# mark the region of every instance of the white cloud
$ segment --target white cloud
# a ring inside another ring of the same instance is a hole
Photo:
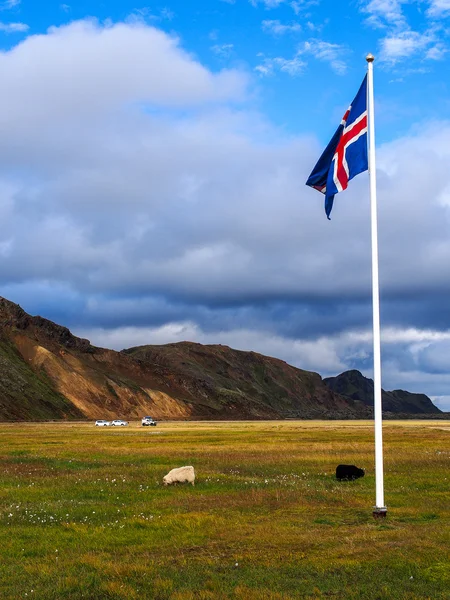
[[[428,33],[421,34],[414,31],[404,31],[397,34],[394,33],[384,38],[381,42],[381,59],[390,62],[396,62],[402,59],[410,57],[415,54],[419,53],[423,53],[427,46],[434,42],[434,37]]]
[[[4,0],[4,2],[2,2],[0,6],[0,10],[8,10],[13,8],[17,6],[21,3],[21,0]]]
[[[268,76],[272,75],[277,71],[293,76],[297,76],[301,74],[306,66],[306,62],[297,56],[291,59],[286,59],[282,57],[268,58],[264,58],[262,62],[255,67],[255,71],[262,76]]]
[[[450,12],[450,0],[429,0],[429,7],[427,13],[431,18],[438,18],[447,16]]]
[[[251,4],[255,7],[259,4],[263,4],[266,9],[271,9],[279,7],[280,5],[286,1],[287,0],[249,0]]]
[[[262,53],[258,55],[264,59],[255,67],[255,71],[262,76],[270,76],[278,71],[286,73],[292,76],[297,76],[303,73],[307,65],[305,57],[310,55],[319,60],[329,63],[331,67],[337,74],[341,75],[345,73],[347,69],[347,65],[341,57],[348,52],[343,46],[316,39],[311,39],[298,47],[296,53],[292,59],[288,59],[281,57],[270,58],[265,57]]]
[[[71,6],[67,4],[61,4],[60,7],[60,9],[67,13],[70,12],[71,8]]]
[[[403,14],[402,5],[408,2],[408,0],[370,0],[368,3],[363,5],[361,10],[368,15],[367,23],[376,28],[392,26],[399,28],[404,28],[406,25],[406,20]]]
[[[341,75],[346,73],[347,66],[344,60],[341,57],[347,53],[346,49],[342,45],[330,43],[328,42],[316,39],[312,39],[304,43],[303,47],[299,49],[299,54],[310,54],[319,60],[329,63],[331,67],[336,73]]]
[[[28,31],[29,27],[27,24],[21,23],[6,23],[0,22],[0,31],[2,31],[8,34],[11,33],[17,33],[24,32]]]
[[[406,29],[404,31],[392,32],[380,41],[381,51],[381,60],[394,64],[404,59],[416,57],[422,60],[441,60],[448,51],[444,44],[439,38],[437,30],[433,29],[429,29],[422,33]]]
[[[171,10],[169,8],[165,7],[160,11],[160,18],[166,20],[171,21],[174,19],[175,15],[175,13]]]
[[[221,58],[229,58],[232,54],[234,49],[234,45],[230,43],[226,44],[216,44],[211,47],[212,52]]]
[[[322,31],[324,24],[329,21],[327,20],[325,20],[325,22],[319,25],[310,21],[307,21],[306,25],[308,29],[312,32],[318,32]]]
[[[262,22],[262,28],[264,32],[270,33],[274,35],[283,35],[287,33],[296,33],[302,30],[300,23],[293,23],[289,25],[284,25],[278,20],[266,20]]]
[[[423,330],[412,328],[402,329],[391,327],[383,329],[383,342],[394,344],[402,343],[411,344],[427,344],[450,340],[450,331],[445,331],[425,329]]]
[[[24,127],[29,123],[32,132],[44,121],[51,123],[73,116],[95,119],[100,115],[104,117],[129,103],[147,103],[151,106],[192,106],[205,103],[244,99],[247,77],[241,72],[226,69],[214,75],[182,50],[177,39],[142,23],[101,26],[96,21],[79,21],[59,28],[51,28],[46,35],[33,35],[11,50],[0,55],[0,73],[3,79],[10,81],[9,94],[0,98],[0,107],[11,121],[21,113]],[[21,78],[13,77],[20,71]],[[29,103],[29,97],[33,97],[33,103]]]
[[[150,7],[147,6],[139,8],[134,8],[127,20],[128,23],[138,23],[145,24],[146,22],[151,23],[158,23],[162,21],[172,21],[176,16],[174,12],[167,7],[160,9],[157,13],[153,11]],[[62,5],[63,8],[64,6],[67,13],[70,9],[70,7],[66,5]]]
[[[448,49],[444,47],[444,45],[440,43],[439,43],[434,46],[431,47],[426,51],[425,58],[431,60],[442,60],[448,52]]]
[[[305,9],[309,9],[311,6],[318,5],[320,1],[321,0],[293,0],[289,2],[288,2],[290,7],[291,7],[296,15],[301,14],[299,13],[305,10]]]
[[[319,0],[249,0],[250,4],[255,7],[261,5],[267,10],[279,8],[282,4],[286,4],[291,7],[296,15],[314,5],[319,4]]]
[[[434,404],[443,411],[446,412],[450,412],[450,395],[446,395],[448,396],[431,396],[431,398]]]
[[[254,69],[260,76],[270,76],[274,74],[274,66],[273,59],[269,59],[265,58],[262,63],[258,64]]]
[[[361,7],[361,11],[369,15],[366,21],[371,27],[387,29],[387,34],[380,41],[381,59],[388,63],[394,64],[403,60],[415,58],[421,61],[426,60],[441,60],[447,52],[444,42],[443,32],[434,23],[422,18],[424,24],[423,31],[413,30],[408,23],[403,6],[414,4],[419,11],[420,7],[420,0],[372,0]],[[450,5],[448,0],[431,0],[431,4],[424,16],[433,18],[443,16]]]

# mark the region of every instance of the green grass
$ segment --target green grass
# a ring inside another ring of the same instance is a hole
[[[36,598],[48,600],[121,599],[193,600],[198,599],[286,600],[300,598],[372,599],[377,600],[446,599],[450,598],[450,425],[445,422],[387,422],[384,427],[386,500],[389,512],[386,521],[373,520],[374,487],[372,426],[366,422],[283,422],[187,423],[162,424],[152,431],[134,424],[127,428],[109,429],[83,424],[31,424],[0,425],[0,453],[2,460],[0,479],[0,599]],[[196,486],[162,487],[161,478],[171,467],[192,464],[197,470]],[[343,461],[367,468],[365,478],[341,484],[334,479],[334,468]]]

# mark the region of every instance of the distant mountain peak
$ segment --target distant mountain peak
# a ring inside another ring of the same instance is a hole
[[[76,348],[81,351],[90,352],[94,352],[94,347],[92,347],[89,340],[74,336],[67,327],[62,326],[40,316],[32,316],[28,314],[18,305],[0,296],[0,326],[4,326],[14,327],[21,331],[30,330],[37,338],[42,334],[47,338],[67,348]]]
[[[324,381],[332,390],[346,397],[361,401],[367,406],[373,407],[374,383],[372,379],[365,377],[359,370],[348,370],[335,377],[324,378]],[[442,412],[434,405],[429,397],[424,394],[411,393],[406,391],[400,390],[388,391],[382,390],[382,399],[383,411],[395,413],[428,414],[434,413],[438,414]]]

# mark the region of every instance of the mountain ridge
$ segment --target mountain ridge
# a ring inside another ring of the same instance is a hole
[[[374,386],[373,380],[364,376],[360,371],[354,369],[343,372],[335,377],[324,378],[324,383],[334,391],[346,397],[361,401],[367,406],[371,406],[373,402]],[[429,397],[424,394],[411,393],[404,390],[400,390],[386,391],[382,388],[382,403],[384,411],[394,413],[400,413],[404,412],[418,414],[439,414],[443,412],[434,405]]]
[[[0,420],[41,420],[115,418],[137,419],[148,413],[158,419],[279,419],[283,418],[322,419],[340,419],[371,418],[371,407],[362,400],[343,395],[330,388],[318,374],[293,367],[284,361],[257,353],[237,350],[218,344],[208,346],[188,341],[164,345],[143,346],[116,351],[92,346],[88,340],[73,335],[69,329],[39,316],[30,316],[17,304],[0,297]]]

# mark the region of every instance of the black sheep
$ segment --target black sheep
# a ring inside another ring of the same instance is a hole
[[[343,464],[337,466],[336,471],[336,479],[340,481],[345,480],[354,480],[359,478],[364,477],[365,473],[364,470],[353,465],[341,465]]]

